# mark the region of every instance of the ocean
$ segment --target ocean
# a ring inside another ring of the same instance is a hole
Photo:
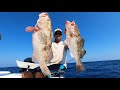
[[[66,74],[66,78],[120,78],[120,60],[109,60],[107,61],[99,61],[87,62],[83,62],[84,65],[86,69],[84,69],[86,70],[79,73],[76,73],[76,64],[74,63],[68,63],[67,66]],[[16,67],[2,67],[1,66],[0,71],[9,71],[13,73],[19,73],[20,68]]]

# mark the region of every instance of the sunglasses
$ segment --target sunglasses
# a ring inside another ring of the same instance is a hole
[[[62,33],[55,33],[55,35],[62,35]]]

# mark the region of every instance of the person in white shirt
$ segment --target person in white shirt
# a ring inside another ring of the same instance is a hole
[[[53,77],[57,77],[64,78],[65,76],[65,70],[67,69],[66,56],[68,48],[67,43],[66,45],[65,41],[62,41],[62,30],[59,28],[58,28],[54,30],[54,41],[52,43],[52,53],[50,57],[50,59],[45,63],[47,64],[49,69],[51,72]],[[26,72],[23,72],[23,76],[25,76],[22,78],[34,78],[32,77],[39,78],[45,78],[41,71],[39,67],[33,70],[30,70]],[[46,78],[50,78],[49,76]]]
[[[52,57],[49,61],[48,59],[47,65],[49,65],[48,68],[52,71],[50,72],[55,71],[57,72],[57,75],[59,71],[59,76],[61,77],[65,77],[65,71],[67,67],[66,60],[66,56],[68,47],[65,42],[65,40],[63,43],[62,38],[62,30],[60,28],[56,28],[58,29],[55,29],[54,33],[54,37],[55,39],[52,43]],[[55,76],[54,74],[53,76]]]

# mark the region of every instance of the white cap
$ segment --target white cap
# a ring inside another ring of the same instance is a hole
[[[56,31],[60,31],[62,34],[62,30],[59,28],[58,28],[54,30],[54,34]]]

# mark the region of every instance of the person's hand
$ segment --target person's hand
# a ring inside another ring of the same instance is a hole
[[[64,44],[66,49],[69,49],[67,44],[67,40],[64,40]]]
[[[69,49],[67,44],[66,46],[65,44],[65,48],[68,49]]]

